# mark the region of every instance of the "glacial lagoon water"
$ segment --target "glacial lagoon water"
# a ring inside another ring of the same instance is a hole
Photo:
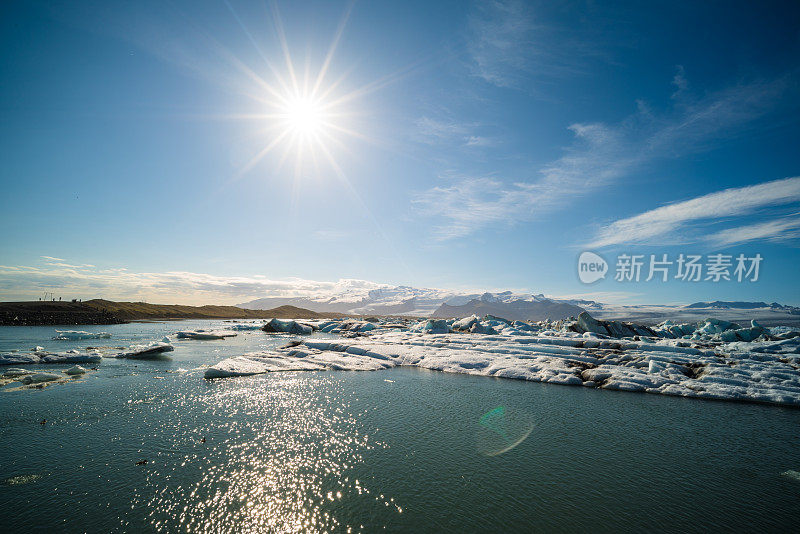
[[[800,409],[609,391],[398,368],[379,372],[326,372],[284,373],[210,381],[203,380],[203,366],[246,352],[279,346],[292,337],[254,331],[219,341],[178,341],[168,359],[158,361],[106,360],[82,379],[37,390],[0,391],[0,504],[3,531],[154,531],[272,532],[315,531],[465,532],[680,531],[722,530],[793,531],[800,529]],[[0,327],[0,352],[42,345],[49,350],[96,346],[121,346],[155,340],[181,329],[225,327],[222,321],[184,321],[84,327],[80,329],[112,332],[112,339],[54,342],[55,327]]]

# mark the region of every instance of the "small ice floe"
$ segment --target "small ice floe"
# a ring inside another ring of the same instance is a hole
[[[262,324],[252,323],[237,323],[228,326],[227,328],[230,330],[239,331],[251,331],[260,330],[263,326]]]
[[[38,351],[31,354],[17,353],[6,353],[0,354],[0,366],[7,365],[51,364],[67,364],[90,363],[98,363],[102,361],[102,355],[97,351],[89,351],[83,352],[73,349],[67,351],[54,353],[43,351]]]
[[[192,330],[187,331],[180,331],[176,333],[176,337],[180,339],[209,340],[217,340],[236,336],[236,333],[220,331]]]
[[[788,470],[786,471],[781,473],[782,476],[790,478],[800,482],[800,472],[799,472],[795,470]]]
[[[37,384],[61,380],[63,380],[64,376],[60,374],[42,372],[38,373],[29,374],[19,377],[16,381],[21,383],[25,385]]]
[[[290,371],[350,370],[355,371],[372,371],[394,367],[394,363],[382,358],[377,354],[368,354],[364,351],[357,349],[347,354],[337,350],[322,350],[315,348],[317,345],[342,347],[334,344],[323,344],[308,343],[304,351],[292,350],[285,352],[272,352],[250,353],[242,356],[226,359],[213,366],[206,369],[203,377],[208,379],[262,374],[271,372]]]
[[[35,354],[12,353],[0,353],[0,366],[11,365],[18,365],[35,364],[40,363],[41,357]]]
[[[262,330],[269,333],[283,333],[305,335],[311,334],[313,331],[313,327],[309,325],[303,324],[293,320],[272,319],[262,326]]]
[[[62,331],[56,330],[57,335],[52,340],[74,340],[97,339],[102,339],[111,338],[111,334],[106,332],[101,332],[71,331]]]
[[[19,368],[9,368],[4,371],[2,375],[5,378],[14,378],[24,376],[30,374],[34,374],[33,372],[25,369]]]
[[[100,351],[92,350],[83,352],[73,349],[64,352],[56,353],[37,353],[41,355],[39,363],[48,364],[60,364],[99,363],[103,360]]]
[[[64,371],[64,374],[72,376],[79,376],[84,374],[88,371],[87,370],[79,365],[76,365]]]
[[[128,351],[116,354],[115,358],[140,359],[159,359],[164,357],[162,353],[174,351],[174,348],[172,344],[161,341],[157,341],[144,345],[132,345]]]

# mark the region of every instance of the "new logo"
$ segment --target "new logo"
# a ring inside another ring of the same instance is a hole
[[[586,251],[580,254],[578,261],[578,274],[580,281],[586,284],[590,284],[605,277],[608,270],[608,264],[602,257],[592,252]]]

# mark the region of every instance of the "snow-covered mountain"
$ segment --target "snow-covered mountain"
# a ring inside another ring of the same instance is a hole
[[[515,298],[497,299],[495,295],[486,293],[479,298],[473,299],[462,305],[451,305],[444,302],[432,313],[432,317],[448,318],[455,317],[494,315],[511,320],[528,320],[561,319],[580,314],[585,309],[567,302],[548,299],[540,295],[529,298]]]
[[[269,309],[284,305],[291,305],[319,312],[346,313],[350,314],[427,316],[445,314],[448,306],[455,312],[449,316],[455,316],[462,312],[466,314],[471,308],[476,313],[499,315],[510,319],[521,318],[520,315],[532,314],[531,318],[544,314],[541,318],[549,317],[555,319],[580,313],[581,307],[572,301],[561,301],[547,298],[541,294],[537,295],[514,293],[510,291],[494,293],[460,293],[446,290],[374,284],[370,282],[343,280],[336,287],[324,294],[305,296],[280,296],[261,298],[237,306],[250,309]],[[588,307],[601,306],[592,301],[584,301]],[[480,313],[478,308],[487,310]]]

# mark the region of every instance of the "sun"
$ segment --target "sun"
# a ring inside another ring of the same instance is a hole
[[[313,137],[321,132],[325,124],[326,117],[322,103],[312,98],[306,97],[295,97],[288,100],[284,106],[282,117],[285,122],[285,127],[298,135],[309,137]]]
[[[336,157],[356,153],[350,145],[353,141],[377,144],[377,140],[367,132],[370,124],[363,120],[370,113],[359,100],[386,85],[404,73],[400,72],[353,87],[348,78],[349,68],[334,77],[331,73],[338,70],[334,56],[354,3],[351,2],[345,11],[327,52],[319,55],[309,53],[304,62],[293,60],[276,3],[272,10],[273,34],[276,38],[274,53],[267,55],[235,13],[236,19],[263,59],[263,64],[252,67],[235,57],[229,58],[247,78],[247,87],[241,92],[258,103],[259,108],[256,112],[236,115],[237,119],[257,121],[252,157],[238,170],[239,177],[249,172],[267,157],[280,170],[287,160],[293,160],[295,180],[305,177],[331,175],[318,164],[327,165],[341,181],[349,182]]]

